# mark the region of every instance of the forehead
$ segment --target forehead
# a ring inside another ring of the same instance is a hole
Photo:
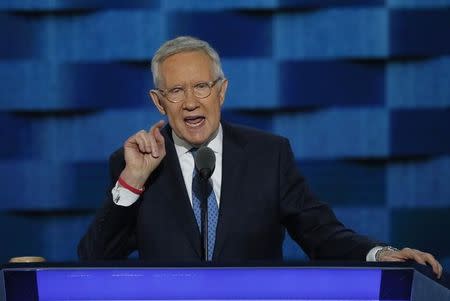
[[[207,81],[212,80],[213,61],[211,59],[204,51],[190,51],[188,52],[183,52],[172,55],[166,58],[160,65],[160,75],[163,82],[167,86],[188,82],[201,81]]]

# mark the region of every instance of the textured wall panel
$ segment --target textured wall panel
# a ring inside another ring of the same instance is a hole
[[[389,107],[396,108],[421,108],[450,107],[450,59],[448,56],[429,60],[394,61],[388,64],[386,77],[387,103]]]
[[[159,0],[129,0],[125,1],[119,0],[41,0],[37,1],[33,0],[3,0],[0,4],[0,10],[39,11],[51,11],[68,10],[68,11],[80,9],[89,9],[112,8],[142,8],[155,7],[159,4]]]
[[[431,9],[429,10],[392,10],[390,13],[390,54],[396,56],[412,56],[435,55],[450,54],[450,39],[448,38],[450,27],[450,10],[445,10]]]
[[[223,62],[223,69],[226,77],[230,79],[228,86],[226,101],[224,107],[227,109],[271,109],[279,107],[281,104],[278,97],[279,86],[278,81],[278,64],[272,60],[264,59],[225,59]]]
[[[334,206],[353,206],[357,204],[367,206],[382,206],[386,205],[385,168],[384,164],[378,162],[319,160],[312,160],[310,161],[298,161],[298,168],[306,178],[313,192],[322,200],[329,203]]]
[[[0,12],[0,35],[2,38],[0,45],[0,60],[8,59],[23,58],[35,56],[36,49],[35,45],[38,45],[38,30],[29,26],[18,17]],[[10,29],[14,28],[14,30]]]
[[[25,158],[29,156],[32,153],[30,149],[30,140],[31,126],[25,119],[20,117],[13,114],[6,113],[0,112],[0,135],[2,142],[0,149],[0,160],[6,159]]]
[[[106,188],[109,186],[109,176],[107,162],[90,162],[74,164],[64,164],[45,161],[14,161],[4,162],[0,161],[0,168],[2,172],[0,175],[0,180],[4,186],[9,189],[2,194],[2,201],[0,205],[0,210],[46,210],[95,209],[99,207],[103,198],[104,200]]]
[[[0,34],[6,37],[9,43],[0,45],[0,58],[17,59],[26,59],[33,58],[48,61],[107,61],[112,59],[121,60],[147,60],[163,41],[164,32],[163,19],[160,13],[149,10],[127,10],[117,11],[111,10],[96,12],[84,12],[77,14],[64,14],[10,15],[0,14],[0,25],[9,24],[0,28]],[[18,28],[18,32],[10,30],[11,25]]]
[[[8,225],[8,227],[0,226],[0,234],[3,240],[9,242],[2,245],[2,262],[6,262],[9,258],[19,256],[42,256],[51,261],[68,261],[76,258],[76,247],[79,239],[88,225],[91,216],[79,213],[68,213],[48,212],[39,214],[4,213],[0,214],[0,225]]]
[[[125,64],[61,64],[45,63],[38,61],[13,62],[0,63],[0,79],[4,87],[0,92],[0,110],[57,110],[110,108],[119,106],[139,106],[145,103],[148,96],[148,91],[151,87],[151,80],[148,67],[139,65]]]
[[[408,155],[438,155],[450,152],[450,141],[449,137],[450,129],[450,109],[424,109],[420,110],[396,110],[391,112],[390,153],[395,156]]]
[[[282,13],[274,16],[274,30],[275,34],[274,45],[274,57],[284,59],[323,58],[348,57],[358,57],[369,58],[386,56],[388,51],[387,37],[388,33],[388,12],[383,8],[348,8],[344,9],[314,10],[309,11]]]
[[[384,4],[384,0],[348,0],[344,1],[340,0],[279,0],[280,6],[293,7],[302,7],[313,8],[317,7],[336,6],[362,6],[379,5]]]
[[[206,12],[208,13],[192,12],[187,13],[181,12],[167,14],[168,37],[174,37],[180,35],[191,35],[206,40],[215,48],[219,49],[219,55],[226,57],[241,57],[243,56],[258,57],[272,56],[272,19],[270,14],[258,13],[251,14],[242,12]]]
[[[336,105],[346,106],[349,105],[380,105],[384,104],[384,66],[381,64],[367,64],[354,62],[352,63],[329,61],[295,62],[289,61],[281,63],[280,70],[280,98],[283,104],[292,107],[306,105],[313,106]]]
[[[286,231],[285,238],[283,242],[283,260],[290,261],[308,260],[306,255],[296,242],[292,239]]]
[[[414,247],[432,253],[437,254],[438,258],[446,257],[450,257],[450,241],[448,238],[448,229],[450,229],[450,207],[441,208],[438,207],[433,209],[415,208],[408,209],[404,208],[391,210],[391,240],[396,244],[400,246],[409,246],[414,245]]]
[[[329,110],[312,112],[311,113],[287,114],[279,116],[273,120],[274,132],[284,135],[290,139],[294,151],[297,156],[301,158],[314,158],[359,157],[376,157],[388,155],[388,113],[382,109],[361,109],[333,110]]]
[[[347,226],[360,234],[379,239],[381,241],[389,241],[390,237],[390,231],[391,223],[389,214],[389,210],[382,207],[371,207],[361,203],[356,205],[352,208],[347,208],[333,207],[335,210],[336,216]]]
[[[387,4],[389,7],[398,8],[428,8],[449,7],[450,5],[450,0],[386,0]]]
[[[446,156],[441,158],[416,160],[400,161],[391,163],[387,171],[387,198],[390,207],[395,208],[423,208],[444,207],[449,206],[450,187],[449,183],[450,175],[450,158]]]
[[[199,0],[192,0],[188,1],[184,0],[160,0],[162,9],[166,10],[183,11],[213,11],[227,9],[263,9],[274,8],[278,6],[279,0],[229,0],[225,1],[221,0],[211,0],[207,1]]]
[[[222,112],[222,120],[226,121],[230,123],[234,123],[249,127],[255,128],[266,131],[273,131],[273,121],[271,112],[265,111],[237,111],[224,109]]]
[[[114,150],[120,147],[128,137],[142,129],[149,129],[153,123],[163,118],[150,107],[137,110],[107,111],[99,113],[72,115],[38,115],[28,119],[14,119],[19,126],[13,134],[21,139],[15,141],[16,143],[8,145],[9,150],[2,159],[32,159],[56,162],[66,161],[70,162],[85,161],[105,161]],[[3,125],[8,126],[7,121]]]
[[[385,241],[389,239],[389,214],[386,209],[374,207],[364,208],[343,208],[335,207],[335,212],[340,221],[353,230],[363,235],[366,235],[372,237],[376,237],[381,240]],[[307,260],[307,257],[297,244],[291,239],[287,233],[283,246],[283,259],[289,261]],[[373,227],[374,220],[376,221],[377,227]]]

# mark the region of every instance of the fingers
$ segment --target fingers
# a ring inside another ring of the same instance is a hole
[[[161,133],[160,131],[161,129],[164,125],[165,124],[163,120],[160,120],[158,123],[153,126],[150,130],[153,134],[156,139],[156,142],[159,144],[164,144],[164,138]]]
[[[428,253],[418,251],[421,253],[422,253],[423,259],[423,260],[427,263],[432,267],[433,271],[437,276],[439,278],[441,277],[442,273],[442,267],[438,261],[434,258],[434,256]]]
[[[411,259],[423,265],[426,265],[426,262],[422,255],[423,253],[417,250],[412,249],[408,248],[404,248],[406,249],[401,250],[405,252],[408,259]]]
[[[151,144],[148,137],[147,138],[148,134],[146,131],[142,130],[135,134],[134,138],[138,147],[140,152],[143,153],[151,153]]]
[[[153,157],[157,158],[162,155],[164,154],[165,150],[164,138],[160,132],[160,129],[164,126],[164,122],[165,121],[161,120],[160,121],[153,125],[150,129],[148,134],[149,136],[149,140],[151,149],[151,153]]]
[[[410,259],[415,261],[423,265],[427,265],[427,264],[431,266],[434,273],[436,274],[437,278],[440,278],[442,274],[442,266],[434,257],[434,256],[429,253],[424,252],[417,250],[408,248],[404,248],[404,249],[397,253],[401,253],[406,259]]]
[[[159,130],[164,126],[165,122],[161,120],[153,125],[148,132],[144,130],[138,132],[127,140],[126,144],[130,145],[141,153],[144,154],[151,154],[152,157],[157,158],[165,154],[165,149],[164,138]]]
[[[389,251],[385,252],[382,256],[381,261],[396,262],[400,262],[408,260],[413,260],[420,264],[425,265],[430,265],[434,273],[436,274],[437,278],[441,278],[443,269],[441,264],[434,258],[434,256],[428,253],[413,249],[409,248],[405,248],[398,251]]]

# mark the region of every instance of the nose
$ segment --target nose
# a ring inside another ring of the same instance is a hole
[[[194,95],[193,90],[190,86],[185,92],[186,93],[185,98],[183,102],[184,108],[188,110],[195,110],[199,105],[199,99]]]

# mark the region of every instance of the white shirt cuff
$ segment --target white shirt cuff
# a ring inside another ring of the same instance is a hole
[[[376,253],[384,247],[381,246],[377,246],[373,248],[368,252],[368,253],[366,257],[366,261],[369,262],[376,262]]]
[[[121,186],[120,186],[118,182],[117,181],[114,187],[111,192],[114,203],[119,206],[128,207],[135,203],[138,199],[140,195],[136,194],[125,188]]]

